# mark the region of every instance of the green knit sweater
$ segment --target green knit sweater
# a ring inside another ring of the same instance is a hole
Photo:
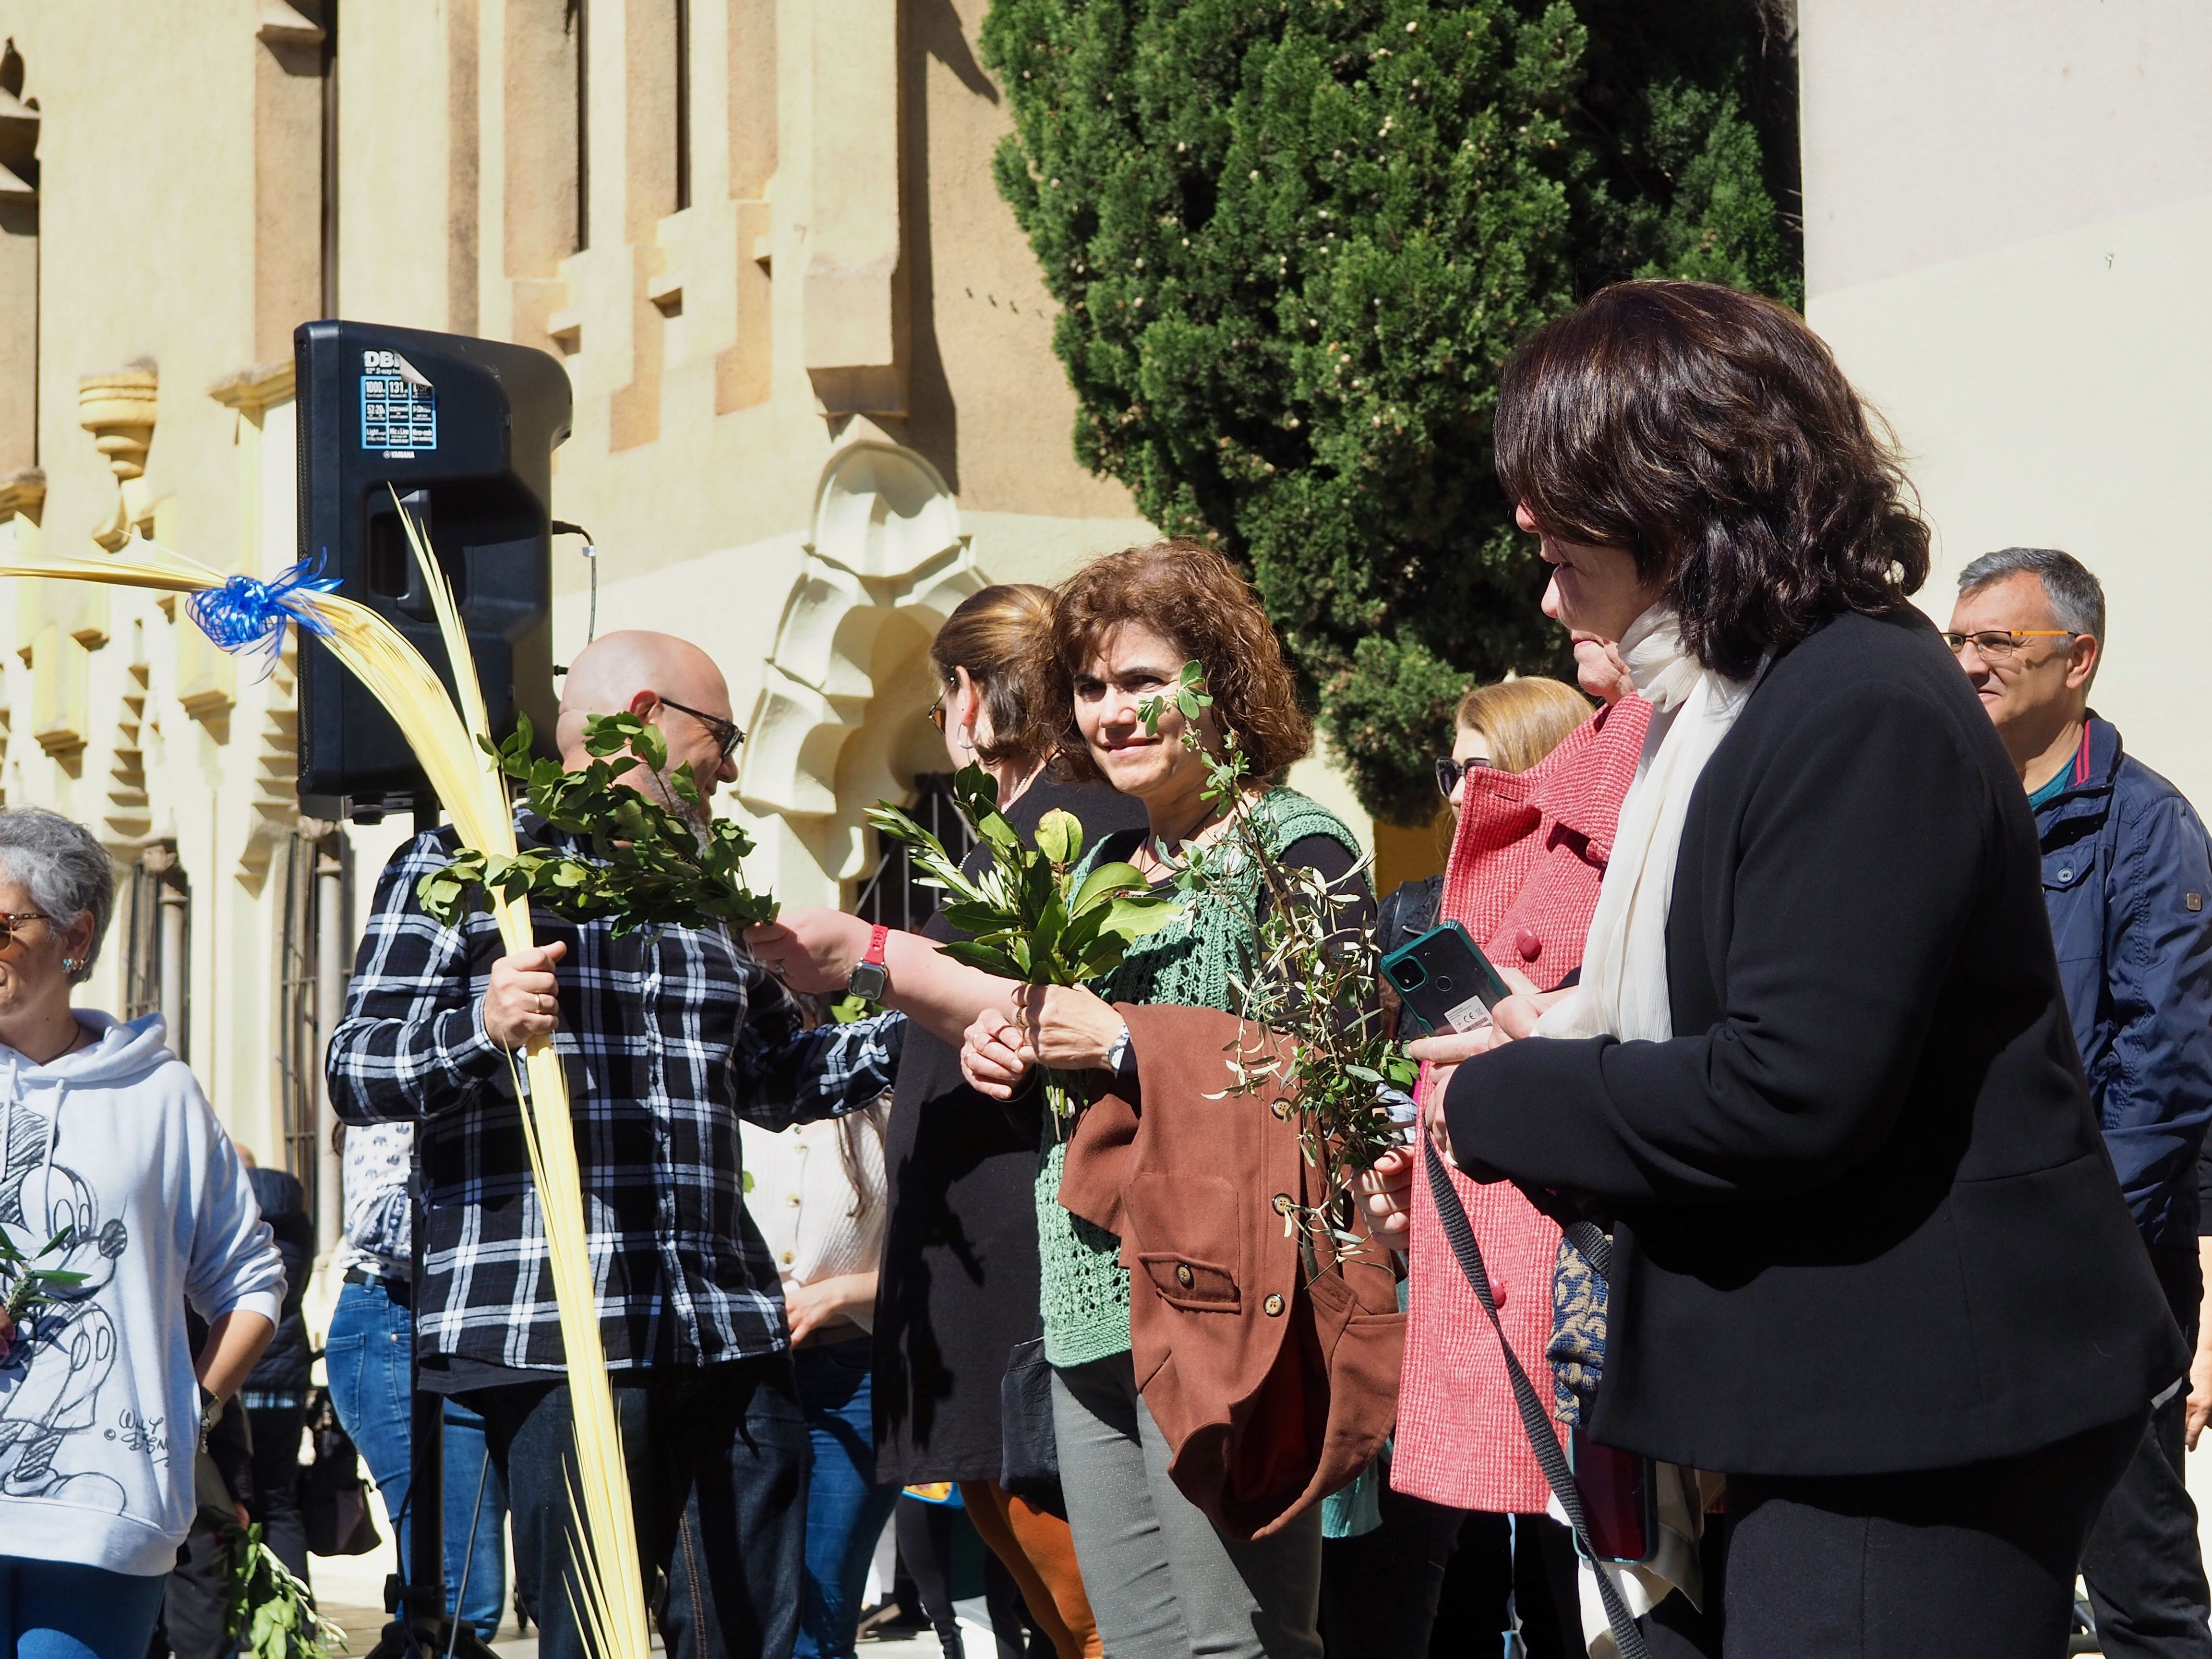
[[[1128,1273],[1118,1265],[1119,1238],[1060,1207],[1058,1198],[1065,1154],[1064,1144],[1050,1145],[1036,1184],[1041,1265],[1041,1297],[1046,1358],[1054,1366],[1071,1367],[1126,1352],[1130,1345]],[[1188,902],[1176,921],[1133,943],[1121,966],[1091,988],[1109,1002],[1177,1005],[1234,1012],[1231,979],[1253,971],[1261,896],[1258,871],[1248,862],[1231,878],[1229,897]],[[1279,858],[1298,840],[1317,834],[1330,836],[1357,859],[1359,851],[1352,832],[1328,811],[1294,791],[1278,787],[1261,797],[1253,808],[1271,853]],[[1100,854],[1094,845],[1079,868],[1085,875]]]

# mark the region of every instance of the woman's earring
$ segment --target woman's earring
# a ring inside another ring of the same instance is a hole
[[[973,725],[961,726],[956,734],[955,740],[963,750],[972,753],[975,749]]]
[[[62,965],[66,972],[72,975],[78,971],[82,965],[82,959],[64,957],[62,960]]]

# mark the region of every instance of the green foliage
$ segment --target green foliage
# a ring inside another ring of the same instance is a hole
[[[879,834],[904,845],[923,873],[922,883],[948,894],[942,913],[948,922],[972,937],[945,944],[945,955],[994,975],[1030,985],[1076,985],[1100,977],[1120,964],[1130,943],[1164,925],[1175,913],[1174,902],[1152,893],[1141,872],[1122,861],[1098,865],[1078,884],[1073,872],[1085,845],[1083,828],[1075,815],[1059,809],[1042,815],[1029,848],[998,808],[996,782],[981,767],[971,764],[956,774],[951,786],[957,809],[988,852],[988,860],[973,878],[933,835],[890,803],[879,803],[866,815]],[[1066,1079],[1048,1073],[1046,1084],[1056,1121],[1067,1115],[1073,1105]]]
[[[458,920],[482,892],[529,898],[574,921],[611,918],[617,936],[647,925],[698,927],[716,923],[746,924],[773,920],[777,904],[745,885],[741,860],[754,847],[743,829],[729,819],[708,819],[689,764],[678,768],[666,784],[679,808],[675,811],[615,778],[635,763],[657,777],[666,769],[666,746],[655,726],[625,713],[590,718],[585,726],[589,764],[574,772],[531,754],[532,727],[526,716],[504,745],[478,738],[507,776],[520,783],[528,805],[553,827],[585,839],[592,854],[586,860],[542,848],[526,848],[514,859],[464,847],[449,864],[422,877],[416,890],[427,912],[443,923]]]
[[[346,1632],[316,1612],[308,1587],[295,1577],[264,1541],[261,1526],[228,1529],[222,1536],[222,1560],[225,1585],[225,1636],[242,1644],[242,1651],[252,1659],[326,1659],[326,1655],[347,1652]]]
[[[76,1232],[74,1226],[63,1228],[36,1252],[27,1256],[0,1231],[0,1286],[4,1286],[4,1297],[0,1297],[0,1314],[10,1326],[20,1324],[27,1315],[52,1299],[52,1291],[84,1284],[89,1276],[82,1272],[36,1267],[38,1261],[68,1249]],[[4,1359],[15,1339],[12,1332],[0,1337],[0,1359]]]
[[[1232,878],[1249,863],[1270,900],[1258,927],[1258,950],[1248,976],[1231,984],[1240,1017],[1273,1035],[1231,1054],[1236,1092],[1279,1091],[1295,1104],[1304,1155],[1323,1172],[1323,1190],[1334,1200],[1357,1172],[1399,1144],[1399,1123],[1413,1115],[1410,1090],[1419,1069],[1395,1039],[1379,994],[1377,951],[1372,928],[1353,928],[1341,915],[1360,896],[1334,889],[1310,867],[1286,865],[1274,854],[1254,813],[1249,763],[1232,732],[1215,754],[1203,748],[1196,725],[1199,710],[1210,702],[1199,662],[1186,662],[1173,690],[1139,703],[1139,715],[1154,735],[1164,707],[1172,701],[1186,719],[1182,743],[1207,763],[1204,796],[1228,817],[1230,833],[1210,848],[1188,842],[1179,851],[1176,882],[1194,904],[1248,902]],[[1340,1250],[1360,1247],[1362,1239],[1338,1226],[1331,1200],[1303,1212],[1308,1224],[1328,1230]]]
[[[1498,364],[1521,337],[1603,279],[1659,270],[1796,292],[1792,247],[1777,221],[1744,88],[1751,0],[1688,0],[1680,30],[1658,21],[1620,50],[1594,41],[1588,19],[1612,0],[995,0],[983,22],[984,56],[1006,90],[1016,126],[997,156],[998,178],[1061,307],[1054,342],[1079,398],[1074,453],[1085,465],[1121,479],[1164,530],[1208,538],[1246,563],[1367,806],[1389,818],[1424,823],[1435,809],[1427,766],[1468,678],[1565,667],[1564,641],[1535,610],[1542,574],[1495,481],[1489,449]],[[1698,52],[1678,47],[1681,31],[1705,31]]]

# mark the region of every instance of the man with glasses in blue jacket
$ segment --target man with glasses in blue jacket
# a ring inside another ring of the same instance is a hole
[[[2212,848],[2199,817],[2173,786],[2124,750],[2119,732],[2087,706],[2105,630],[2105,596],[2098,579],[2069,554],[2052,550],[2009,548],[1978,557],[1962,571],[1948,640],[2018,768],[2039,830],[2046,905],[2075,1032],[2107,1147],[2179,1325],[2195,1346],[2202,1291],[2196,1163],[2212,1113]],[[2081,1565],[2106,1659],[2212,1659],[2212,1607],[2183,1470],[2184,1378],[2157,1401],[2145,1441],[2093,1528]]]

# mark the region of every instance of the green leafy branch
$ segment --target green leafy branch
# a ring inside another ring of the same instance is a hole
[[[941,913],[949,923],[973,937],[945,944],[945,953],[957,962],[1023,984],[1073,986],[1097,979],[1119,967],[1131,943],[1164,925],[1176,915],[1176,902],[1152,892],[1143,874],[1126,861],[1099,864],[1078,882],[1074,874],[1085,846],[1083,826],[1073,814],[1058,809],[1042,815],[1029,848],[999,809],[997,784],[983,768],[970,764],[955,776],[951,788],[958,809],[989,855],[972,878],[933,835],[896,806],[881,801],[866,815],[879,834],[907,847],[924,884],[948,894]],[[1048,1071],[1043,1079],[1055,1125],[1072,1114],[1076,1103],[1069,1077]]]
[[[732,820],[709,817],[688,763],[667,776],[665,787],[674,801],[666,805],[616,779],[636,764],[658,781],[667,767],[666,744],[657,727],[635,714],[623,713],[588,718],[584,739],[590,763],[574,772],[532,754],[532,730],[526,716],[504,744],[478,738],[507,777],[520,784],[527,805],[551,826],[586,841],[591,856],[583,859],[544,848],[527,848],[514,859],[463,847],[450,863],[422,877],[417,890],[423,908],[434,919],[450,925],[483,894],[531,899],[574,922],[611,918],[617,936],[646,926],[742,925],[774,920],[777,902],[746,886],[741,860],[755,848],[744,830]]]
[[[75,1226],[64,1227],[36,1252],[27,1255],[0,1230],[0,1285],[5,1285],[4,1300],[0,1300],[0,1314],[11,1328],[0,1335],[0,1360],[4,1360],[15,1340],[14,1328],[19,1327],[28,1315],[54,1299],[54,1292],[84,1284],[89,1276],[85,1273],[53,1267],[40,1267],[34,1264],[68,1249],[76,1235]]]
[[[315,1609],[309,1587],[293,1574],[266,1544],[258,1523],[225,1531],[221,1559],[225,1585],[225,1636],[240,1643],[252,1659],[324,1659],[326,1654],[348,1652],[346,1632]]]
[[[1212,703],[1199,662],[1186,662],[1174,687],[1139,704],[1139,717],[1152,734],[1170,704],[1184,716],[1182,740],[1209,769],[1203,795],[1226,815],[1230,832],[1209,847],[1187,842],[1176,855],[1175,883],[1196,903],[1249,904],[1240,878],[1249,866],[1268,898],[1244,972],[1231,977],[1234,1012],[1268,1035],[1233,1051],[1234,1093],[1278,1092],[1293,1104],[1303,1152],[1323,1174],[1323,1205],[1285,1212],[1286,1227],[1300,1217],[1328,1231],[1340,1252],[1358,1248],[1363,1240],[1340,1225],[1334,1210],[1353,1176],[1400,1142],[1390,1109],[1407,1115],[1419,1068],[1394,1039],[1378,990],[1378,952],[1372,928],[1356,925],[1343,914],[1357,906],[1358,895],[1335,889],[1310,867],[1287,864],[1274,853],[1255,811],[1249,761],[1236,732],[1225,731],[1210,748],[1200,736],[1201,714]]]

